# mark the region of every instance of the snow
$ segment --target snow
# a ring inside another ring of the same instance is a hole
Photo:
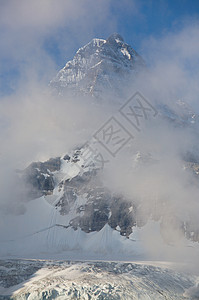
[[[132,242],[124,237],[120,236],[119,232],[112,230],[109,225],[105,225],[100,232],[93,232],[88,234],[79,229],[75,231],[70,227],[67,229],[57,225],[61,225],[65,226],[69,224],[66,223],[67,218],[55,213],[51,218],[51,224],[44,217],[39,225],[36,219],[34,225],[32,221],[32,228],[26,229],[23,236],[16,238],[13,232],[12,241],[7,241],[1,242],[0,251],[1,249],[1,256],[14,255],[21,257],[46,257],[52,254],[61,253],[64,258],[69,256],[72,258],[90,257],[101,258],[105,256],[111,258],[112,254],[116,257],[124,254],[125,253],[128,255],[134,253],[134,248]],[[25,217],[18,223],[24,224]],[[45,256],[41,253],[45,253]],[[27,216],[28,219],[29,212]],[[50,210],[49,215],[50,217]]]
[[[128,57],[129,61],[131,59],[131,55],[130,54],[126,48],[121,48],[121,51],[124,56]]]
[[[70,179],[76,176],[80,173],[81,168],[80,167],[80,163],[83,163],[82,159],[79,164],[68,162],[70,161],[66,161],[62,159],[61,158],[61,163],[60,176],[62,176],[63,175],[62,179],[61,177],[59,177],[60,181],[61,179],[64,180]]]
[[[199,250],[199,244],[194,243],[183,239],[177,248],[170,245],[165,245],[160,232],[160,223],[150,220],[143,228],[134,227],[129,239],[120,235],[121,228],[118,224],[115,231],[107,224],[98,232],[86,233],[79,228],[75,231],[70,225],[70,221],[81,214],[77,214],[77,209],[88,202],[85,194],[77,196],[75,202],[71,204],[69,215],[60,215],[59,210],[55,206],[64,194],[64,187],[58,184],[62,181],[70,180],[83,172],[91,170],[91,166],[87,163],[87,168],[80,168],[88,161],[83,158],[80,151],[79,156],[74,152],[70,153],[71,159],[67,160],[61,159],[61,170],[55,173],[56,186],[51,195],[44,196],[26,203],[26,213],[18,216],[4,216],[1,221],[5,229],[1,231],[0,242],[0,255],[3,259],[17,257],[21,258],[50,259],[94,260],[108,260],[127,261],[144,260],[137,263],[140,267],[119,263],[113,267],[105,263],[100,264],[101,272],[95,271],[100,265],[84,263],[68,264],[59,267],[54,261],[55,267],[45,266],[36,272],[32,278],[18,285],[13,286],[8,289],[1,287],[0,294],[13,293],[16,298],[24,299],[24,295],[30,293],[30,299],[39,299],[44,292],[51,297],[55,291],[60,299],[65,299],[62,291],[69,291],[73,296],[76,290],[83,299],[87,299],[91,289],[95,290],[92,299],[97,299],[97,295],[110,295],[110,289],[115,293],[119,292],[121,299],[183,299],[198,299],[199,289],[198,281],[192,278],[157,269],[157,266],[168,266],[167,258],[176,257],[176,253],[186,252],[186,259],[193,256],[198,258]],[[61,86],[78,85],[81,81],[95,72],[99,75],[101,70],[107,72],[98,84],[105,87],[112,87],[113,82],[121,81],[121,71],[132,72],[132,63],[140,58],[132,48],[119,39],[115,39],[118,46],[107,45],[106,41],[101,39],[93,39],[90,43],[78,50],[73,60],[67,63],[65,67],[59,72],[55,80]],[[182,101],[178,101],[176,111],[164,106],[161,110],[164,115],[172,119],[187,117],[194,123],[196,116]],[[138,151],[133,162],[137,165],[143,158]],[[115,68],[120,69],[119,76],[107,71]],[[8,267],[1,265],[0,272],[7,272]],[[89,90],[93,91],[95,86],[94,82],[89,83]],[[146,259],[151,264],[154,268],[146,266]],[[73,159],[75,154],[79,157],[75,163]],[[132,205],[128,212],[134,211]],[[45,178],[51,175],[43,174]],[[128,294],[122,294],[124,289]],[[137,270],[134,274],[132,269]],[[148,155],[145,159],[149,159]]]
[[[125,236],[121,236],[119,231],[113,229],[107,224],[98,232],[85,233],[81,229],[75,230],[68,226],[71,218],[76,217],[76,208],[85,203],[85,198],[81,195],[74,204],[69,215],[60,215],[59,211],[46,201],[44,197],[31,201],[27,205],[27,209],[25,215],[15,216],[6,216],[6,220],[2,220],[4,224],[12,224],[4,231],[4,235],[0,236],[0,257],[11,257],[42,258],[65,259],[85,259],[134,260],[142,259],[146,260],[165,260],[167,253],[175,253],[176,249],[169,245],[165,245],[160,233],[159,222],[150,221],[143,228],[133,227],[133,231],[128,240]],[[184,248],[187,254],[187,258],[192,257],[194,254],[197,257],[199,253],[199,245],[195,243],[185,240],[180,246],[180,252]],[[153,248],[155,242],[158,246],[155,252]]]
[[[54,201],[54,196],[47,196],[31,201],[27,205],[27,209],[25,215],[5,217],[4,224],[12,224],[4,232],[4,236],[0,236],[0,255],[3,256],[35,257],[47,257],[52,254],[56,256],[56,253],[60,253],[64,257],[71,256],[71,258],[80,257],[96,257],[102,257],[105,255],[110,258],[112,255],[116,257],[123,253],[134,254],[135,250],[136,249],[131,241],[122,236],[116,231],[112,229],[107,225],[98,232],[93,232],[88,234],[79,229],[75,231],[71,228],[66,229],[64,226],[68,226],[71,219],[76,216],[75,212],[77,207],[85,203],[85,196],[78,197],[71,211],[70,216],[66,215],[64,216],[60,215],[57,209],[49,203]],[[53,198],[50,202],[49,198]],[[139,248],[139,255],[141,253]]]
[[[115,41],[118,43],[124,42],[120,40],[121,39],[116,38]]]
[[[176,272],[165,268],[161,268],[144,264],[127,263],[117,262],[84,262],[54,261],[32,261],[15,260],[0,262],[2,264],[8,264],[13,270],[9,269],[3,273],[4,275],[0,289],[0,296],[11,295],[15,300],[32,299],[81,299],[125,299],[129,300],[136,299],[148,299],[157,300],[166,299],[170,300],[185,299],[197,299],[198,292],[197,287],[198,277],[193,276]],[[6,276],[11,277],[17,266],[18,274],[17,280],[18,284],[7,286]],[[30,276],[27,279],[26,272],[29,267]]]
[[[60,185],[59,183],[72,178],[87,171],[92,170],[92,164],[88,164],[88,167],[81,169],[79,165],[86,164],[82,154],[83,148],[69,153],[70,160],[64,160],[64,155],[61,159],[61,168],[59,172],[55,172],[55,176],[56,186],[51,195],[44,196],[26,203],[26,213],[17,216],[11,215],[3,216],[1,222],[5,230],[1,230],[0,243],[0,257],[6,257],[47,258],[92,259],[128,260],[146,259],[164,260],[168,258],[167,253],[171,253],[169,260],[176,251],[171,245],[165,245],[160,232],[160,223],[150,220],[143,228],[133,227],[129,239],[120,235],[121,227],[118,225],[114,231],[107,223],[99,232],[84,233],[81,229],[75,230],[70,226],[70,221],[79,216],[82,216],[83,212],[77,212],[80,207],[87,204],[87,194],[76,195],[76,201],[70,203],[69,213],[64,215],[60,214],[59,209],[56,205],[64,194],[64,184]],[[186,258],[199,255],[199,244],[188,241],[186,239],[181,242],[180,247],[187,252]],[[79,160],[75,163],[73,162],[75,157]],[[129,212],[133,211],[133,207],[129,207]],[[138,153],[136,159],[140,156]]]
[[[117,224],[116,230],[119,231],[121,230],[120,226],[118,225]]]
[[[101,39],[95,39],[79,49],[74,57],[71,61],[67,62],[64,68],[60,70],[54,79],[50,83],[53,89],[57,90],[58,93],[62,95],[65,91],[69,91],[75,94],[81,93],[85,94],[89,93],[97,97],[105,92],[107,98],[107,82],[110,93],[111,89],[115,93],[119,87],[118,82],[119,80],[122,87],[126,86],[130,73],[133,77],[137,73],[141,66],[144,68],[145,64],[141,57],[127,44],[123,42],[122,37],[120,41],[119,35],[110,37],[112,42]],[[116,68],[119,72],[113,72]],[[99,74],[96,78],[95,74]]]

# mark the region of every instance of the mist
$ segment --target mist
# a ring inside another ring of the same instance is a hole
[[[18,206],[21,213],[21,192],[16,176],[15,169],[24,169],[33,161],[44,161],[52,157],[60,156],[67,153],[77,145],[82,144],[91,139],[95,131],[108,119],[113,115],[117,115],[120,105],[114,98],[109,101],[101,103],[91,97],[85,96],[75,98],[71,95],[60,97],[52,93],[48,86],[49,81],[56,75],[57,70],[61,68],[50,54],[45,49],[46,42],[61,29],[62,33],[55,41],[60,52],[66,61],[73,56],[72,52],[77,45],[81,46],[92,38],[96,37],[97,27],[106,28],[106,33],[118,30],[117,18],[111,17],[111,1],[102,1],[96,5],[89,1],[83,6],[80,0],[75,6],[72,1],[62,1],[58,7],[54,1],[34,1],[27,7],[26,1],[19,1],[20,5],[14,1],[3,1],[0,20],[2,31],[3,40],[0,56],[2,70],[6,70],[5,61],[9,61],[10,73],[16,66],[19,70],[19,75],[17,79],[13,79],[13,86],[9,94],[0,96],[0,139],[1,143],[0,158],[0,215],[11,214],[18,214]],[[184,155],[198,145],[198,133],[190,127],[186,128],[181,126],[174,127],[162,118],[159,111],[157,117],[150,121],[143,121],[141,133],[136,133],[133,141],[114,158],[110,157],[103,174],[105,183],[113,192],[123,194],[130,201],[139,207],[139,218],[141,223],[145,223],[150,219],[158,221],[161,225],[161,232],[170,247],[164,247],[159,241],[159,235],[155,233],[153,227],[149,228],[143,239],[147,250],[156,258],[171,260],[191,260],[190,256],[185,245],[181,224],[192,221],[199,231],[197,222],[199,207],[198,197],[199,193],[198,179],[191,170],[185,168]],[[199,113],[198,97],[199,93],[199,39],[199,24],[190,22],[184,24],[183,28],[174,32],[168,32],[158,39],[153,37],[146,38],[143,42],[143,56],[148,65],[147,72],[138,76],[129,86],[125,94],[129,97],[138,91],[153,105],[159,103],[176,109],[175,102],[180,99],[192,107],[195,114]],[[138,151],[143,156],[147,156],[147,163],[142,164],[137,158]],[[3,223],[0,230],[5,231],[5,225],[12,231],[12,224]],[[127,8],[131,7],[130,2],[126,0]],[[129,124],[124,125],[130,130]],[[100,12],[100,18],[96,18]],[[195,255],[191,257],[195,261]],[[88,20],[84,17],[89,15]]]
[[[123,193],[136,208],[141,226],[150,220],[156,221],[160,224],[160,229],[152,223],[141,237],[145,242],[146,250],[154,257],[159,260],[184,261],[187,269],[197,271],[198,266],[197,261],[198,252],[194,252],[192,243],[187,243],[184,237],[184,228],[188,223],[196,233],[199,229],[198,220],[199,205],[198,198],[198,177],[188,168],[184,158],[188,152],[197,157],[198,153],[198,125],[194,129],[190,126],[173,126],[172,122],[168,123],[162,115],[161,109],[155,119],[148,121],[143,119],[141,132],[135,133],[135,137],[130,146],[118,155],[107,167],[105,171],[105,183],[117,193]],[[198,114],[198,66],[199,62],[198,57],[199,44],[197,37],[199,33],[198,24],[186,24],[180,32],[169,33],[157,40],[153,38],[143,41],[146,51],[144,55],[146,61],[149,61],[149,70],[147,74],[141,74],[132,85],[128,92],[130,96],[138,90],[153,104],[167,105],[180,115],[180,111],[175,104],[178,99],[186,102],[188,108]],[[162,238],[167,244],[162,245]]]

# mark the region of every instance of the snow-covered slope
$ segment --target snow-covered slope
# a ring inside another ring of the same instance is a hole
[[[28,180],[30,200],[24,204],[24,208],[20,214],[14,215],[6,215],[1,218],[1,225],[4,229],[0,236],[0,257],[14,256],[32,258],[47,258],[94,259],[122,260],[149,257],[154,258],[153,253],[149,253],[144,240],[153,232],[159,249],[160,259],[164,259],[164,253],[175,251],[172,245],[166,245],[161,233],[161,224],[163,220],[151,211],[145,220],[140,219],[139,210],[143,209],[133,201],[111,192],[103,183],[101,179],[101,171],[92,160],[88,163],[83,158],[84,147],[80,147],[67,155],[41,163],[41,162],[31,164],[21,175],[21,179]],[[198,247],[185,238],[180,243],[181,250],[187,251],[187,258],[198,253]],[[197,231],[190,227],[183,234],[191,240],[197,239]],[[139,153],[135,159],[137,168],[138,160],[145,164],[146,156],[142,162],[142,157]],[[176,229],[186,228],[180,223],[175,222]],[[49,177],[51,182],[49,186]]]
[[[29,257],[41,257],[60,253],[61,257],[69,256],[72,258],[99,258],[108,257],[108,259],[121,257],[141,254],[139,242],[135,243],[135,239],[133,233],[133,228],[136,224],[133,206],[121,196],[113,194],[102,183],[98,166],[93,161],[85,162],[81,154],[84,150],[84,146],[60,158],[52,159],[43,163],[32,163],[24,172],[20,174],[22,179],[28,181],[28,195],[30,200],[24,204],[24,210],[18,215],[6,215],[1,221],[6,231],[1,231],[0,242],[0,255],[3,256],[15,255]]]

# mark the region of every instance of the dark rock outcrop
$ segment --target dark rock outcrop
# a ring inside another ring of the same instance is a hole
[[[61,164],[59,156],[56,158],[52,158],[45,162],[35,162],[28,166],[22,173],[22,178],[26,185],[27,192],[28,198],[32,199],[40,197],[40,196],[52,193],[53,190],[55,185],[54,182],[53,172],[61,170],[60,169]]]

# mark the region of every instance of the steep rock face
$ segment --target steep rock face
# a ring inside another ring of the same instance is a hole
[[[26,184],[28,196],[28,198],[37,198],[43,195],[47,194],[52,193],[53,189],[54,189],[55,185],[53,177],[53,173],[60,170],[61,162],[59,157],[55,158],[52,158],[45,162],[34,162],[31,164],[23,171],[22,176],[23,179]]]
[[[121,235],[129,236],[132,232],[132,227],[135,226],[135,216],[133,212],[132,206],[128,200],[119,195],[112,194],[110,190],[105,187],[102,182],[100,176],[100,171],[95,166],[91,166],[89,171],[83,172],[83,174],[79,174],[71,179],[67,179],[61,182],[60,186],[63,190],[63,194],[59,201],[55,204],[62,215],[70,214],[75,205],[75,212],[76,216],[70,220],[69,225],[75,230],[80,228],[87,233],[95,231],[99,231],[108,223],[112,229],[117,229]],[[129,210],[130,206],[132,210]]]
[[[73,59],[66,64],[64,68],[60,70],[56,77],[51,81],[50,85],[57,90],[61,94],[67,91],[78,94],[89,94],[98,97],[102,97],[105,91],[106,95],[108,91],[119,95],[121,90],[121,82],[124,86],[128,80],[128,77],[133,74],[137,74],[140,69],[145,68],[145,63],[141,57],[131,46],[124,42],[123,38],[118,34],[112,34],[107,40],[101,39],[94,39],[86,45],[78,50]]]
[[[30,188],[29,198],[34,199],[44,195],[47,202],[51,204],[58,213],[64,217],[66,221],[64,227],[70,227],[76,230],[80,229],[86,233],[97,232],[101,230],[105,225],[109,225],[113,229],[121,233],[119,234],[128,238],[133,231],[135,227],[143,227],[150,218],[160,222],[160,228],[162,236],[167,243],[176,242],[172,240],[172,235],[167,230],[167,221],[169,225],[173,224],[173,229],[180,235],[185,236],[190,240],[195,241],[199,241],[199,236],[197,226],[197,219],[192,218],[189,222],[185,222],[174,217],[170,219],[166,216],[156,214],[152,207],[143,220],[142,212],[144,203],[135,201],[135,199],[127,199],[121,195],[114,193],[103,184],[101,171],[92,161],[86,165],[82,158],[82,154],[85,148],[81,147],[60,158],[51,159],[46,162],[40,163],[41,162],[33,163],[22,172],[22,177]],[[146,157],[138,153],[136,160],[142,164],[146,164]],[[192,169],[191,164],[187,162],[188,166]],[[162,203],[163,206],[167,204]]]

